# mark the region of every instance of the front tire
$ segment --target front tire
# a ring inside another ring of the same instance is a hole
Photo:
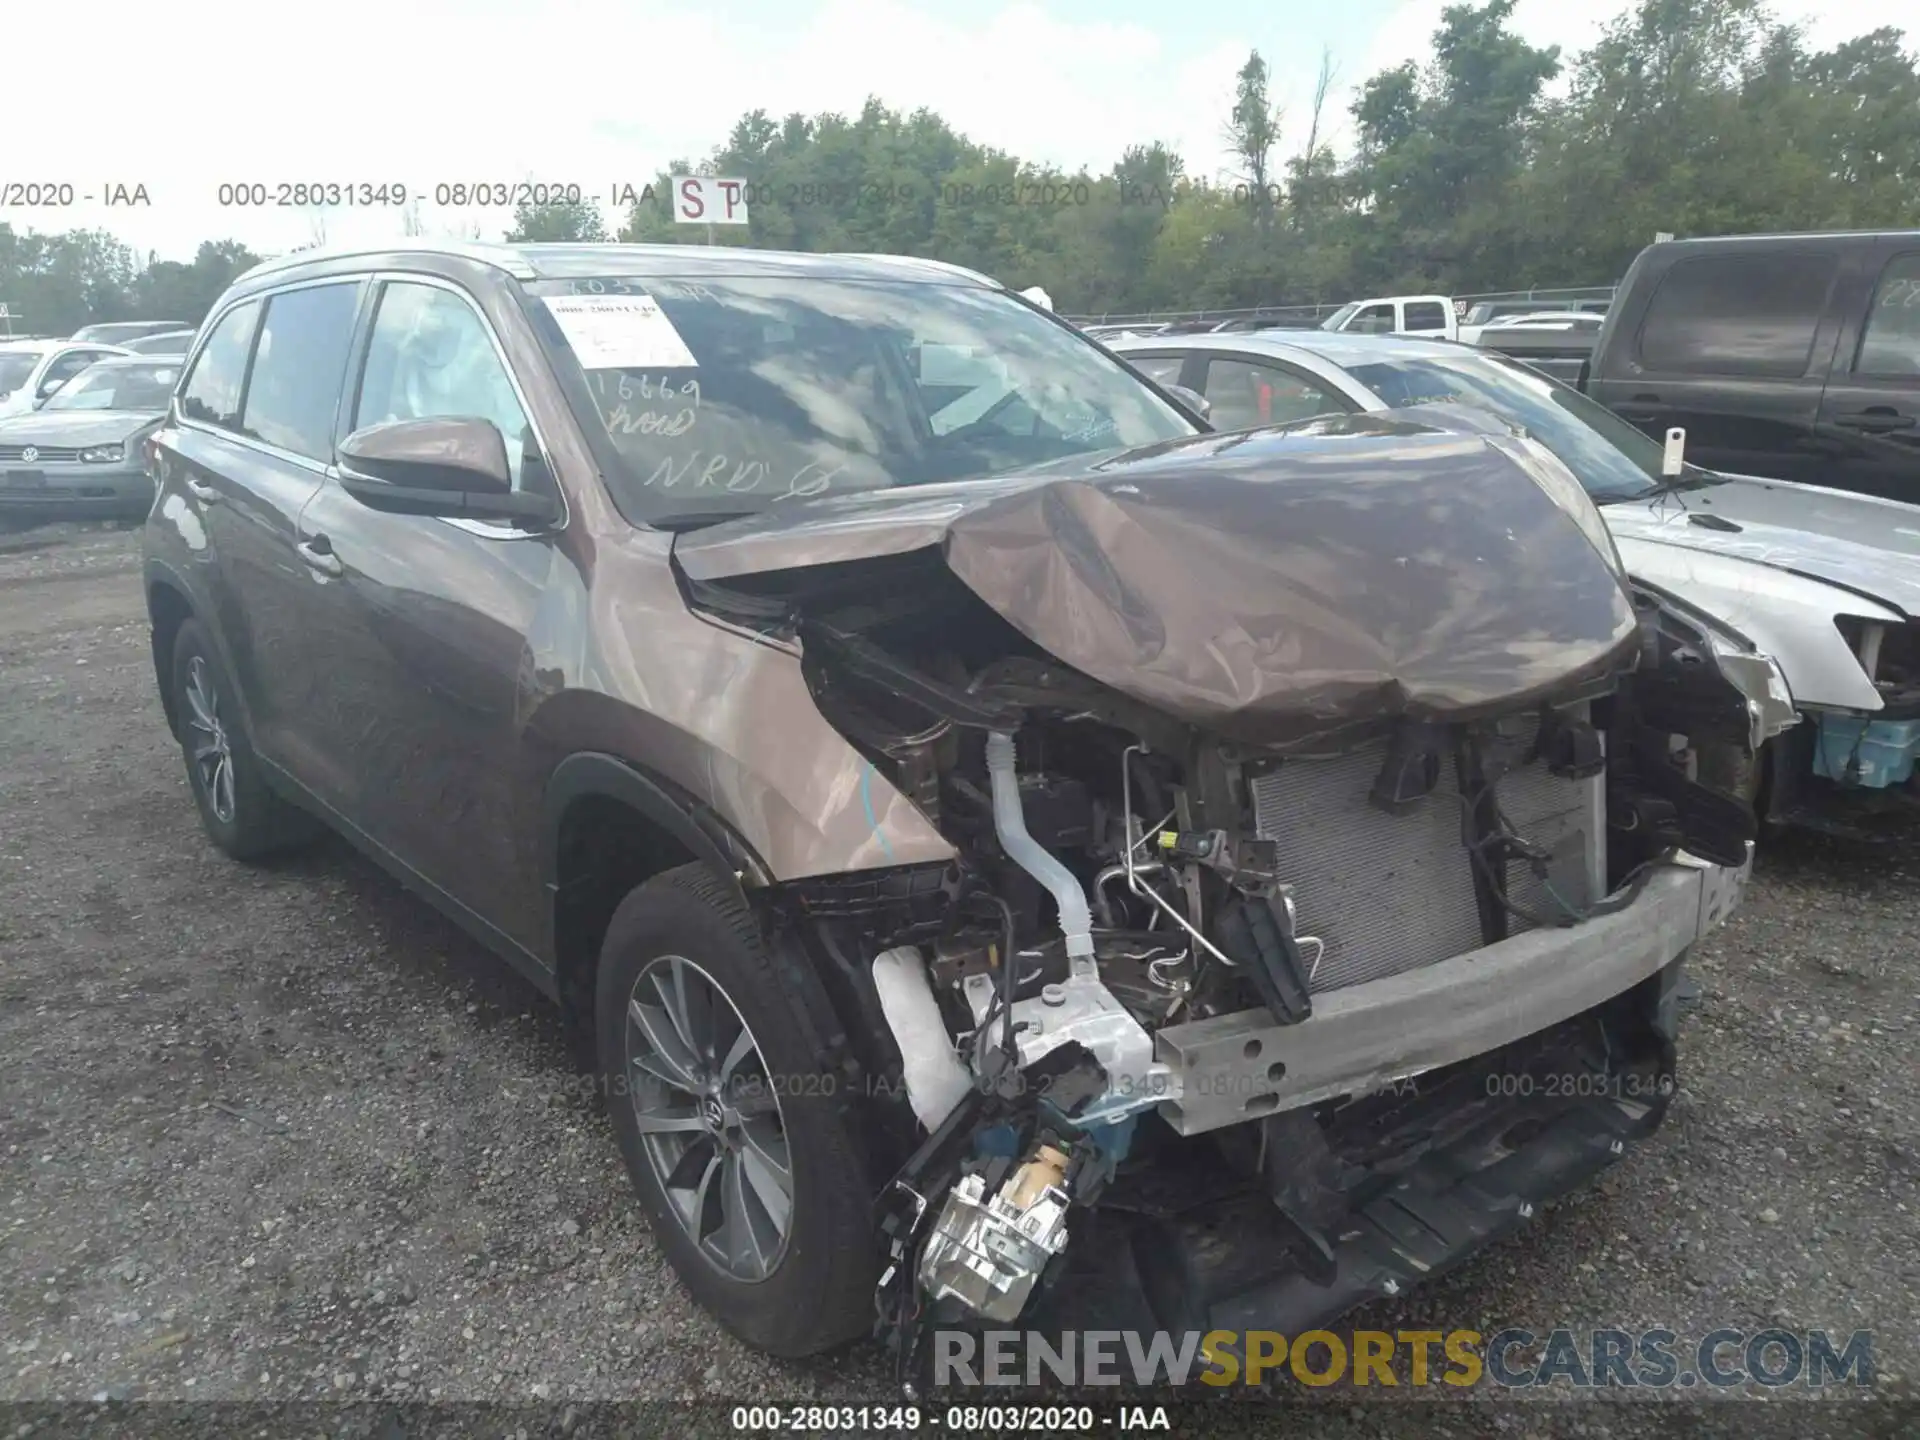
[[[319,829],[317,823],[269,789],[244,732],[235,689],[205,629],[195,620],[182,622],[174,642],[172,669],[174,709],[189,782],[207,836],[229,857],[246,862],[294,848],[312,839]]]
[[[837,1073],[821,1050],[812,1016],[821,1001],[812,976],[767,946],[752,911],[708,866],[693,863],[658,876],[630,892],[615,912],[603,944],[596,985],[596,1025],[600,1070],[622,1156],[658,1243],[694,1299],[746,1342],[778,1356],[800,1357],[837,1347],[871,1330],[877,1255],[854,1096],[841,1093]]]

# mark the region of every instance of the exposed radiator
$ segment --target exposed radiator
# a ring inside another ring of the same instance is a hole
[[[1483,943],[1469,857],[1462,844],[1464,804],[1449,760],[1437,788],[1410,812],[1396,817],[1374,807],[1367,797],[1386,755],[1385,743],[1332,759],[1290,759],[1251,782],[1258,832],[1278,845],[1281,877],[1293,886],[1299,934],[1318,936],[1327,944],[1309,983],[1317,993],[1416,969],[1480,947]],[[1497,795],[1512,830],[1555,854],[1544,881],[1519,861],[1509,867],[1508,892],[1514,904],[1544,919],[1590,904],[1599,893],[1604,839],[1602,778],[1578,781],[1552,776],[1541,762],[1521,766],[1537,722],[1514,722],[1489,761]],[[1533,927],[1512,916],[1510,934]]]

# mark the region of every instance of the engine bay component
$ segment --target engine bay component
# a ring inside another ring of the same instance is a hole
[[[1313,972],[1303,962],[1286,906],[1272,897],[1250,895],[1238,897],[1223,909],[1215,927],[1226,949],[1249,977],[1275,1019],[1282,1024],[1296,1024],[1310,1016],[1312,1008],[1309,987]]]
[[[927,1131],[932,1131],[950,1114],[973,1084],[968,1072],[955,1053],[928,980],[920,950],[902,945],[879,954],[872,962],[872,976],[882,1009],[902,1057],[904,1082],[913,1111]]]
[[[1067,1246],[1066,1216],[1071,1203],[1066,1190],[1067,1155],[1044,1143],[989,1197],[987,1175],[978,1171],[964,1175],[951,1190],[921,1255],[920,1282],[933,1300],[954,1299],[971,1312],[993,1322],[1011,1322],[1019,1316],[1047,1264]]]
[[[1404,814],[1433,792],[1440,782],[1448,735],[1442,726],[1403,719],[1396,728],[1380,770],[1369,793],[1370,803],[1391,815]]]
[[[1203,864],[1217,871],[1237,888],[1260,894],[1271,894],[1280,883],[1276,845],[1272,841],[1216,829],[1202,832],[1161,831],[1155,840],[1161,854],[1168,859]]]
[[[1082,1125],[1110,1123],[1176,1095],[1167,1068],[1154,1060],[1154,1040],[1119,997],[1102,982],[1098,963],[1090,957],[1071,960],[1067,978],[1043,985],[1037,997],[1015,1001],[1011,1010],[1020,1068],[1024,1070],[1067,1042],[1077,1042],[1093,1055],[1108,1075],[1108,1093],[1075,1117]],[[981,1030],[994,1018],[999,997],[993,977],[976,973],[965,982],[964,995]]]
[[[986,738],[986,762],[992,788],[993,815],[996,833],[1007,856],[1046,888],[1054,896],[1070,959],[1092,957],[1091,914],[1084,889],[1069,869],[1028,834],[1023,813],[1020,783],[1015,770],[1016,754],[1013,735],[995,731]]]

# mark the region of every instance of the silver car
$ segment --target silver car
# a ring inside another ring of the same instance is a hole
[[[1517,428],[1558,456],[1595,498],[1631,575],[1708,614],[1776,661],[1804,722],[1776,737],[1756,765],[1715,778],[1773,821],[1856,835],[1886,833],[1920,805],[1920,507],[1812,486],[1717,473],[1683,463],[1669,476],[1663,447],[1589,398],[1508,357],[1449,343],[1397,338],[1286,332],[1232,336],[1162,337],[1112,346],[1151,377],[1200,390],[1217,429],[1253,427],[1330,414],[1461,404]]]
[[[88,367],[53,393],[39,409],[0,420],[0,512],[90,512],[143,513],[152,500],[153,488],[141,444],[161,423],[182,368],[178,359],[134,356],[112,358]]]

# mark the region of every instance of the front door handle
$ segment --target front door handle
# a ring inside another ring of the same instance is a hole
[[[1916,428],[1915,417],[1901,415],[1890,407],[1877,406],[1854,412],[1834,416],[1834,423],[1839,426],[1869,433],[1886,433]]]
[[[300,541],[296,547],[303,562],[310,568],[324,575],[338,577],[344,574],[344,564],[333,550],[329,537],[323,534],[317,534]]]
[[[204,504],[215,504],[220,502],[221,497],[218,489],[201,481],[188,477],[185,481],[186,488],[192,496]]]

